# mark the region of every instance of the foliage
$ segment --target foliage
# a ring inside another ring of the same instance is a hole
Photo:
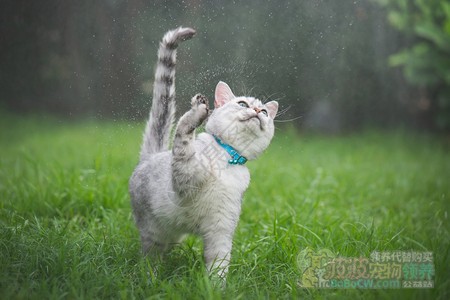
[[[402,66],[406,77],[413,84],[429,89],[436,112],[436,122],[439,127],[443,129],[450,129],[450,2],[437,0],[416,0],[412,1],[404,0],[379,0],[379,2],[387,8],[390,23],[412,40],[411,46],[390,57],[390,64],[393,66]]]
[[[323,102],[330,108],[331,118],[322,118],[320,122],[335,119],[334,130],[358,128],[368,124],[404,124],[410,117],[403,102],[408,96],[408,90],[401,77],[384,64],[388,56],[398,46],[397,33],[388,26],[382,9],[371,1],[360,0],[274,1],[225,1],[189,0],[185,1],[105,0],[99,1],[81,0],[60,5],[51,0],[32,1],[22,0],[6,0],[1,3],[3,14],[1,19],[0,34],[5,42],[0,49],[2,64],[0,72],[0,101],[16,111],[33,110],[51,111],[65,115],[94,115],[99,117],[141,119],[148,115],[157,45],[166,30],[182,25],[197,28],[197,37],[179,49],[177,92],[180,99],[188,99],[194,94],[200,92],[212,98],[215,84],[220,80],[227,81],[239,94],[251,92],[263,98],[280,99],[281,106],[289,109],[284,118],[297,118],[297,125],[309,126],[310,112]]]
[[[0,293],[4,299],[95,299],[100,298],[151,299],[284,299],[288,298],[323,299],[327,298],[380,299],[448,299],[450,290],[448,274],[450,237],[448,213],[450,165],[448,146],[435,137],[402,133],[370,132],[326,139],[315,136],[299,136],[293,131],[277,131],[275,139],[267,152],[257,162],[248,162],[252,175],[252,183],[244,198],[242,215],[235,237],[231,268],[226,288],[222,291],[213,285],[205,275],[200,240],[192,237],[174,250],[163,263],[141,257],[138,234],[132,220],[127,187],[127,181],[137,160],[143,124],[102,122],[66,123],[56,119],[28,118],[2,114],[0,120]],[[296,263],[297,254],[307,247],[317,250],[325,248],[345,256],[368,256],[372,250],[428,250],[434,253],[436,272],[434,289],[370,290],[332,290],[302,289],[297,285],[301,275]]]

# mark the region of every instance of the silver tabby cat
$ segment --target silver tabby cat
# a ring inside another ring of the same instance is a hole
[[[246,166],[233,160],[228,149],[233,149],[239,158],[251,160],[256,159],[268,146],[274,134],[274,119],[278,109],[278,103],[274,101],[264,104],[254,97],[236,97],[226,83],[218,82],[215,92],[214,110],[210,113],[207,99],[199,93],[191,99],[191,109],[182,116],[178,122],[175,132],[172,149],[168,148],[175,112],[175,75],[176,49],[180,43],[193,37],[195,33],[193,29],[180,27],[165,34],[160,44],[154,84],[153,99],[149,120],[145,132],[139,162],[129,182],[129,188],[135,221],[140,233],[144,253],[161,253],[180,242],[186,234],[196,234],[204,239],[204,255],[209,272],[224,278],[228,270],[233,235],[239,219],[243,194],[249,185],[250,175]],[[195,131],[206,119],[205,132],[195,135]]]

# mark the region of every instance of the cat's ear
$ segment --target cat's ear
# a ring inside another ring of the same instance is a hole
[[[215,103],[214,101],[215,108],[221,107],[222,106],[236,97],[234,95],[230,88],[225,82],[219,81],[219,82],[216,87],[215,92]]]
[[[271,102],[265,103],[265,105],[268,111],[270,118],[274,119],[275,118],[279,107],[278,102],[274,101],[269,101]]]

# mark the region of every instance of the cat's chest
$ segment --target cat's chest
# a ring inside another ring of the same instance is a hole
[[[250,176],[247,168],[243,166],[235,165],[229,165],[228,165],[219,170],[216,170],[215,175],[211,177],[210,184],[212,189],[216,190],[220,193],[237,194],[241,196],[244,193],[248,186],[250,181]]]
[[[242,197],[250,182],[250,175],[246,165],[235,165],[228,163],[229,156],[217,143],[217,142],[208,135],[202,134],[196,144],[197,160],[206,179],[200,189],[195,201],[196,211],[205,215],[220,208],[231,210],[240,210],[240,205]]]
[[[244,193],[248,186],[250,180],[249,171],[244,167],[237,170],[225,170],[218,176],[212,176],[202,187],[194,202],[192,207],[188,208],[184,211],[184,223],[194,232],[200,234],[212,226],[216,226],[220,224],[232,227],[236,225],[238,221],[241,209],[242,198]]]
[[[197,197],[200,198],[200,203],[211,204],[217,202],[232,201],[232,202],[241,200],[243,194],[249,185],[250,177],[247,167],[234,165],[232,166],[228,166],[206,170],[207,174],[207,179],[202,186]]]
[[[197,195],[198,210],[201,212],[205,212],[222,208],[226,210],[234,210],[235,207],[240,210],[240,204],[242,200],[242,197],[249,184],[250,176],[247,168],[242,166],[231,166],[234,168],[225,168],[219,173],[210,174],[209,180],[206,181]]]

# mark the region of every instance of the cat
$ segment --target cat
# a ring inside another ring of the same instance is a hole
[[[278,110],[278,104],[275,100],[264,104],[254,97],[236,97],[225,82],[218,82],[215,91],[214,111],[210,111],[207,98],[199,93],[190,100],[191,108],[179,120],[175,130],[172,149],[168,149],[175,113],[175,77],[176,49],[180,43],[192,38],[196,33],[194,29],[180,27],[166,33],[160,44],[154,82],[153,100],[149,118],[145,131],[140,156],[140,160],[129,181],[129,189],[135,222],[139,230],[144,253],[163,253],[182,240],[186,234],[195,234],[201,236],[204,242],[204,256],[207,268],[210,273],[224,279],[227,274],[234,232],[239,220],[242,198],[250,182],[250,174],[244,163],[248,160],[254,160],[267,148],[274,134],[274,119]],[[195,131],[206,119],[205,132],[196,135]]]

